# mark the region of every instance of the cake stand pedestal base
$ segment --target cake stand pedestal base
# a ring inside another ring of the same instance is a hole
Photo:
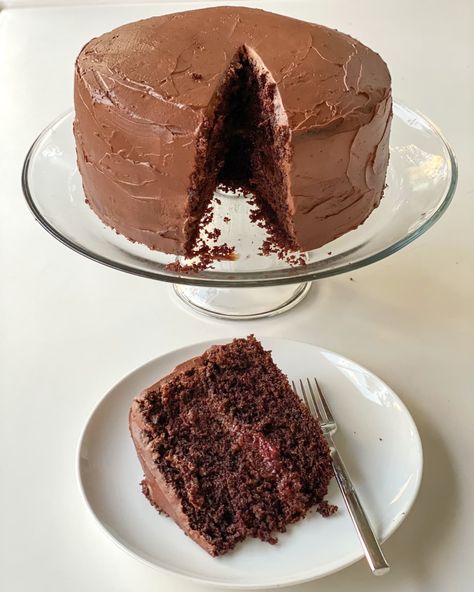
[[[311,281],[297,284],[267,287],[237,288],[221,288],[192,286],[173,284],[174,291],[180,300],[195,311],[201,314],[227,320],[248,320],[274,316],[285,312],[301,302],[308,293],[311,287]]]

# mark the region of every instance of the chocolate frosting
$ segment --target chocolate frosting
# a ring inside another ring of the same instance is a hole
[[[83,48],[76,62],[75,89],[76,120],[74,126],[79,166],[87,199],[94,210],[104,222],[129,238],[165,252],[183,254],[190,178],[194,169],[200,130],[213,109],[216,92],[238,49],[244,46],[277,84],[276,107],[281,125],[289,127],[290,157],[287,169],[289,191],[288,204],[297,240],[303,250],[313,249],[358,226],[378,204],[382,196],[388,159],[388,142],[392,110],[390,76],[386,65],[377,54],[351,37],[325,27],[255,9],[236,7],[217,7],[156,17],[123,26],[92,40]]]
[[[182,372],[189,370],[201,362],[202,357],[196,357],[178,366],[167,376],[145,390],[133,400],[129,413],[129,428],[144,475],[145,481],[144,485],[147,489],[147,496],[152,504],[172,518],[179,527],[193,540],[210,554],[214,552],[212,545],[196,530],[192,528],[188,517],[183,510],[180,499],[176,492],[157,469],[153,456],[155,444],[154,440],[147,441],[143,436],[147,427],[140,409],[140,400],[147,397],[149,393],[158,390],[160,385]]]

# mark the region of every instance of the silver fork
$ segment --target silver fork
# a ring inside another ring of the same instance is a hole
[[[308,395],[302,380],[299,380],[301,392],[304,400],[312,415],[319,418],[322,431],[329,445],[333,469],[338,484],[364,551],[369,567],[374,575],[384,575],[389,571],[390,567],[386,560],[365,512],[346,468],[336,448],[332,437],[337,429],[337,424],[324,397],[316,378],[314,378],[317,394],[316,394],[309,379],[307,377]],[[292,380],[293,391],[298,394],[295,384]]]

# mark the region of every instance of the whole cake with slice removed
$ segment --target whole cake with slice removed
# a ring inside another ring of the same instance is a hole
[[[237,7],[216,7],[156,17],[122,26],[89,42],[82,50],[75,65],[75,134],[79,167],[88,204],[105,223],[130,239],[166,253],[192,254],[204,215],[217,185],[253,194],[261,216],[285,248],[306,251],[318,247],[359,226],[378,204],[383,194],[389,154],[389,136],[392,113],[391,84],[387,66],[377,54],[353,38],[328,28],[256,9]]]
[[[236,339],[228,344],[212,347],[201,355],[178,366],[175,370],[135,398],[130,409],[129,427],[144,473],[143,492],[155,507],[169,515],[187,535],[213,556],[224,554],[248,537],[257,537],[272,544],[276,542],[275,534],[286,530],[286,526],[303,518],[314,505],[325,517],[335,511],[325,500],[332,472],[329,450],[318,423],[290,387],[286,377],[273,362],[271,356],[254,337]]]

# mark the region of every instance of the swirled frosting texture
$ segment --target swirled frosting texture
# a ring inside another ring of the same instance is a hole
[[[289,210],[297,241],[304,251],[315,248],[358,226],[378,204],[382,196],[388,159],[388,141],[391,117],[391,84],[387,66],[377,54],[353,38],[331,29],[259,10],[239,7],[217,7],[156,17],[122,26],[91,41],[83,48],[76,62],[75,91],[76,118],[74,126],[79,166],[87,199],[94,210],[104,222],[129,238],[166,252],[182,254],[185,242],[189,184],[199,145],[199,131],[214,109],[214,97],[238,49],[245,47],[255,55],[277,85],[278,109],[289,129],[290,157],[287,169]]]

